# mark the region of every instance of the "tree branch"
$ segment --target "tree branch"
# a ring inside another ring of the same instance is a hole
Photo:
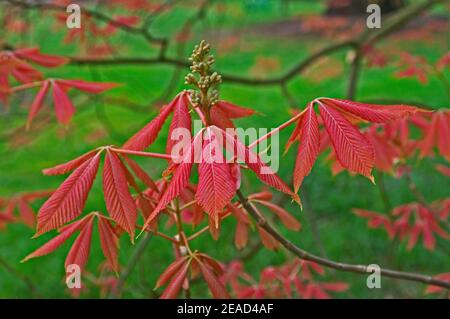
[[[260,214],[256,211],[239,189],[237,195],[240,201],[249,214],[255,219],[259,226],[263,228],[266,231],[276,240],[289,251],[301,259],[312,261],[326,267],[342,271],[363,274],[371,273],[366,265],[361,265],[349,264],[338,262],[317,256],[306,251],[298,247],[282,235]],[[394,278],[423,283],[430,284],[450,289],[450,282],[437,279],[430,276],[413,273],[397,271],[388,269],[381,269],[380,274],[384,276]]]

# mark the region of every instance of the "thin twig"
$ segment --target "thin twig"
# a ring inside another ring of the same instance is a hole
[[[265,230],[276,240],[289,251],[301,259],[312,261],[326,267],[342,271],[363,274],[371,273],[368,269],[367,265],[359,265],[343,263],[320,257],[310,253],[298,247],[278,232],[262,215],[257,212],[242,193],[239,189],[237,195],[242,204],[249,214],[255,219],[259,226]],[[450,288],[450,282],[437,279],[430,276],[387,269],[381,269],[380,274],[388,277],[423,283],[430,284],[446,288]]]

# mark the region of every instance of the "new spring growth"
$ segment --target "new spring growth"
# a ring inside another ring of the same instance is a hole
[[[192,103],[194,107],[200,107],[206,110],[215,104],[216,104],[219,98],[219,94],[217,88],[218,84],[220,84],[222,80],[221,76],[216,72],[210,74],[212,66],[215,62],[215,60],[213,56],[209,54],[210,50],[210,44],[203,40],[202,40],[199,45],[196,45],[189,60],[191,62],[190,73],[185,76],[185,84],[194,86],[198,89],[190,90],[190,95]]]

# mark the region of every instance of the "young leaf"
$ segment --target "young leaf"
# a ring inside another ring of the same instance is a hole
[[[176,130],[181,129],[186,131],[191,132],[191,119],[188,106],[189,104],[188,92],[183,92],[177,96],[171,103],[173,111],[173,117],[172,121],[170,125],[167,144],[166,151],[167,154],[171,154],[172,148],[177,142],[176,136],[177,138]]]
[[[183,265],[187,262],[188,256],[183,257],[179,258],[169,265],[165,270],[160,276],[157,281],[155,288],[156,289],[162,286],[176,274]]]
[[[157,137],[163,125],[167,118],[173,110],[173,105],[168,104],[161,109],[159,114],[150,122],[133,136],[124,144],[122,148],[131,150],[142,151],[153,143]]]
[[[218,144],[218,139],[212,130],[207,128],[205,134],[203,149],[203,156],[198,168],[199,176],[197,191],[195,195],[197,202],[210,216],[217,229],[219,220],[219,213],[223,211],[224,207],[230,202],[234,195],[235,191],[235,183],[230,172],[230,167],[225,161],[222,151],[222,146]]]
[[[324,123],[325,127],[332,142],[337,158],[342,166],[354,172],[364,175],[373,181],[373,176],[371,175],[374,159],[374,152],[372,147],[364,135],[361,134],[358,129],[353,126],[350,122],[335,109],[324,105],[320,105],[319,110]]]
[[[128,232],[133,241],[135,227],[137,216],[137,210],[133,199],[128,189],[127,179],[121,162],[117,155],[113,152],[108,150],[106,154],[103,172],[103,188],[107,210],[114,221],[121,227]]]
[[[65,174],[71,171],[72,171],[81,165],[88,160],[95,156],[99,151],[97,150],[92,150],[70,161],[56,166],[51,168],[45,169],[42,171],[44,175],[58,175]]]
[[[48,91],[50,86],[49,81],[44,81],[32,104],[31,105],[26,125],[26,130],[28,130],[33,120],[42,107],[45,97]]]
[[[208,266],[198,259],[196,259],[197,262],[199,266],[201,272],[214,298],[219,299],[229,299],[230,297],[228,293],[225,288],[220,281],[214,274],[213,272]]]
[[[80,215],[85,205],[86,200],[98,170],[100,155],[98,152],[94,157],[86,161],[75,170],[59,187],[43,205],[38,212],[36,237],[48,231],[59,227]]]
[[[90,250],[92,235],[93,224],[94,220],[93,215],[91,215],[83,226],[78,236],[72,246],[66,258],[65,263],[65,268],[72,264],[77,265],[83,270],[88,260]]]
[[[158,204],[154,210],[146,221],[143,229],[145,229],[153,220],[173,199],[179,195],[184,188],[188,185],[193,163],[198,161],[196,151],[201,145],[201,141],[202,131],[200,131],[194,138],[189,148],[184,155],[180,163],[176,164],[175,168],[170,184],[169,184],[159,200]]]
[[[294,187],[294,192],[297,193],[303,181],[304,177],[309,174],[319,153],[320,143],[319,125],[312,103],[307,108],[307,110],[300,119],[298,125],[300,137],[299,138],[300,143],[298,149],[293,177]]]
[[[297,231],[301,229],[301,224],[288,212],[281,207],[270,202],[258,200],[254,201],[265,206],[271,210],[274,214],[278,216],[286,228]]]
[[[67,88],[67,89],[71,88],[75,88],[81,91],[87,92],[90,93],[100,93],[118,86],[117,85],[117,83],[99,82],[89,82],[81,80],[68,80],[60,79],[56,81],[62,86]]]
[[[422,110],[416,107],[407,105],[379,105],[362,103],[346,100],[326,98],[321,98],[320,101],[321,102],[328,106],[343,110],[365,120],[375,123],[386,123],[390,121],[398,119],[415,114],[417,112]]]
[[[67,125],[75,112],[75,108],[62,87],[55,81],[53,81],[52,86],[55,111],[58,122],[64,125]]]
[[[49,55],[40,53],[40,49],[36,47],[34,48],[28,48],[18,49],[13,52],[18,57],[22,59],[28,60],[45,67],[55,67],[60,66],[68,62],[68,59],[66,58],[53,55]]]
[[[24,258],[21,262],[24,262],[30,259],[46,255],[54,251],[60,246],[77,231],[81,229],[87,222],[89,217],[79,220],[67,226],[62,229],[60,234],[53,238],[45,244]]]
[[[98,223],[98,228],[100,237],[100,241],[103,253],[107,260],[110,266],[116,273],[119,271],[118,256],[119,243],[119,239],[114,229],[106,218],[99,216]]]
[[[166,288],[163,293],[160,297],[162,299],[172,299],[176,298],[187,276],[188,271],[190,266],[190,261],[186,261],[183,265],[174,275],[171,281]]]
[[[268,185],[274,187],[280,191],[290,195],[296,202],[300,202],[298,195],[294,194],[282,179],[275,174],[272,169],[263,162],[258,155],[254,153],[246,146],[240,142],[236,136],[232,136],[227,132],[215,126],[210,127],[214,132],[215,134],[224,138],[225,144],[229,151],[236,155],[238,160],[245,162],[250,169],[255,172],[259,179]]]
[[[215,105],[225,113],[227,117],[231,119],[247,117],[253,115],[255,112],[255,110],[238,106],[226,101],[220,100]]]

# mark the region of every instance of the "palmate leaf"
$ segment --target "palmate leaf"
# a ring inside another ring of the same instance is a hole
[[[100,93],[106,90],[116,87],[117,83],[97,82],[89,82],[81,80],[49,79],[41,82],[40,88],[30,108],[27,121],[26,127],[29,128],[33,120],[42,108],[43,103],[48,92],[51,90],[52,92],[53,101],[56,117],[59,123],[66,125],[69,123],[75,111],[75,109],[67,94],[68,91],[73,88],[90,93]]]
[[[80,165],[59,187],[42,206],[38,212],[36,237],[50,230],[60,227],[80,215],[84,207],[87,197],[97,173],[100,159],[100,153],[97,154]]]
[[[420,158],[433,155],[433,148],[436,147],[441,155],[450,162],[450,112],[447,110],[440,110],[432,114],[431,122],[424,127],[424,136],[420,143],[420,152],[419,154]]]
[[[114,221],[123,229],[128,232],[133,240],[137,213],[136,204],[129,191],[128,184],[140,194],[140,190],[132,174],[125,165],[120,157],[124,159],[134,174],[148,186],[153,186],[153,190],[158,190],[153,181],[139,165],[120,150],[107,145],[88,152],[66,163],[47,169],[43,170],[44,174],[51,175],[63,174],[73,171],[69,176],[43,205],[38,214],[38,224],[36,236],[59,227],[79,216],[85,205],[86,200],[98,170],[101,154],[106,152],[103,170],[103,184],[104,196],[108,212]]]
[[[60,234],[56,236],[22,260],[24,262],[30,259],[46,255],[54,251],[64,243],[77,232],[80,232],[69,251],[65,261],[65,267],[71,264],[76,264],[83,270],[88,260],[91,244],[94,221],[96,216],[98,220],[98,227],[100,238],[100,242],[103,253],[109,265],[114,271],[118,272],[118,250],[119,246],[118,237],[113,227],[108,219],[104,216],[97,212],[92,212],[81,219],[63,227],[60,230]]]
[[[378,140],[374,133],[363,135],[355,125],[359,122],[366,121],[376,123],[387,123],[413,115],[417,112],[426,112],[419,108],[407,105],[376,105],[332,98],[318,98],[308,104],[306,108],[300,115],[296,126],[286,145],[286,152],[293,142],[299,141],[299,145],[293,177],[294,189],[296,193],[301,185],[305,176],[309,174],[319,153],[325,149],[330,141],[332,145],[338,162],[336,164],[340,169],[344,168],[367,177],[373,181],[372,170],[375,164],[387,172],[396,154],[391,147],[388,155],[384,156],[383,151],[379,148],[388,145]],[[327,133],[320,136],[319,129],[320,124],[313,108],[318,103],[320,116]],[[372,142],[376,143],[377,156],[375,158]],[[434,140],[434,133],[429,133],[428,141]],[[429,151],[429,147],[421,152]]]
[[[237,155],[238,160],[245,162],[248,167],[255,172],[259,179],[270,186],[290,195],[295,201],[300,202],[299,197],[290,190],[289,186],[264,163],[258,155],[254,153],[234,136],[215,126],[210,126],[203,130],[197,133],[185,154],[179,164],[169,166],[169,171],[174,173],[170,183],[159,200],[158,204],[145,223],[144,230],[164,208],[175,198],[180,195],[183,189],[188,185],[193,163],[200,163],[201,169],[202,187],[198,189],[199,195],[196,195],[196,199],[200,201],[203,208],[215,218],[219,210],[227,204],[225,201],[232,198],[236,189],[236,179],[231,173],[231,171],[225,171],[225,166],[215,164],[212,166],[204,161],[211,158],[211,153],[205,157],[199,158],[198,150],[204,150],[201,146],[203,132],[206,131],[206,135],[225,142],[225,148]],[[223,194],[220,195],[216,192],[222,188],[217,182],[219,180],[225,182],[228,187]],[[216,195],[208,194],[208,190],[214,190]],[[219,172],[219,176],[213,176],[213,170]],[[223,145],[215,146],[223,152]],[[216,185],[207,185],[207,181],[216,183]],[[206,148],[207,152],[211,152],[209,148]],[[227,165],[228,170],[231,166]],[[231,179],[226,181],[225,178]]]
[[[197,274],[201,274],[205,280],[214,298],[219,298],[224,299],[230,297],[226,289],[218,277],[223,274],[223,267],[215,260],[209,256],[201,253],[196,252],[191,256],[186,256],[179,258],[169,265],[163,273],[159,277],[156,284],[156,289],[164,285],[168,282],[167,286],[160,298],[163,299],[173,299],[177,297],[184,283],[188,277],[188,272],[190,268],[193,278]]]
[[[52,252],[62,245],[69,238],[77,231],[83,228],[86,224],[93,216],[89,215],[84,218],[77,221],[65,227],[61,230],[60,234],[53,238],[45,244],[24,258],[21,262],[24,262],[30,259],[46,255]]]

